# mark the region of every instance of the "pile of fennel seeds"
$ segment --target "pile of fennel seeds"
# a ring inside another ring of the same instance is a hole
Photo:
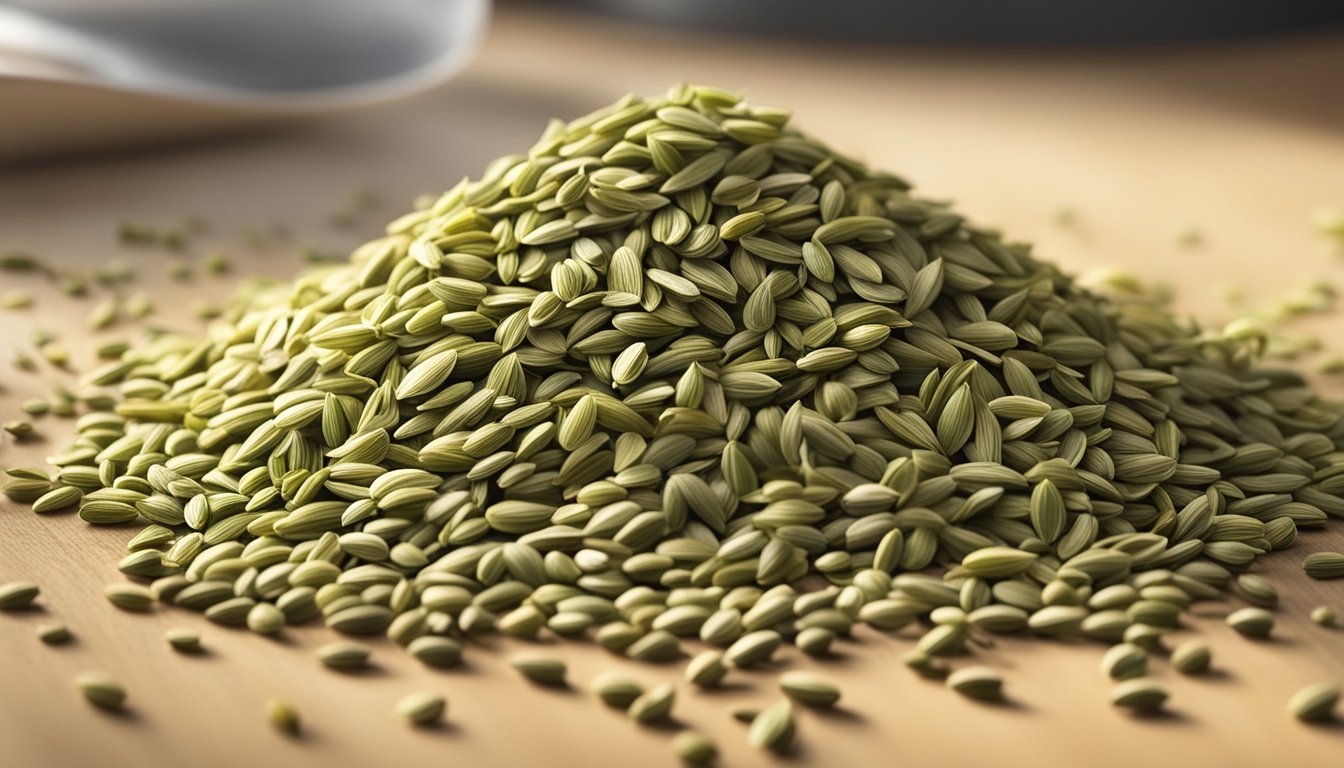
[[[979,634],[1028,631],[1156,650],[1191,601],[1219,598],[1260,553],[1293,545],[1299,530],[1344,515],[1344,419],[1291,372],[1255,367],[1263,336],[1247,325],[1211,334],[1144,302],[1111,302],[1076,287],[1069,277],[944,206],[912,197],[901,179],[872,172],[788,127],[788,115],[711,88],[680,87],[660,99],[627,98],[586,118],[552,124],[528,154],[502,158],[357,250],[348,264],[313,267],[284,291],[241,294],[205,339],[162,335],[89,373],[87,384],[119,388],[114,409],[84,414],[75,443],[51,460],[58,472],[14,471],[6,492],[45,513],[75,506],[90,524],[147,522],[120,566],[152,599],[202,611],[215,622],[270,632],[319,617],[342,633],[385,633],[427,663],[454,664],[464,638],[495,630],[519,637],[592,635],[611,652],[657,662],[709,645],[687,668],[692,684],[715,685],[730,668],[764,663],[784,641],[821,656],[859,622],[882,631],[927,628],[906,661],[918,672],[939,677]],[[788,706],[759,712],[752,741],[778,748],[794,736]],[[1118,675],[1117,706],[1158,707],[1167,694],[1143,676]],[[966,696],[997,697],[1001,683],[989,669],[969,668],[948,683]],[[1264,607],[1233,624],[1251,636],[1273,631]],[[671,696],[627,700],[644,717],[671,707]],[[143,603],[143,593],[120,586],[112,599]]]

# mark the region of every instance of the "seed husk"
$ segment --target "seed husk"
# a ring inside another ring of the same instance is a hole
[[[113,711],[121,710],[127,697],[124,687],[106,674],[99,672],[84,672],[76,676],[74,681],[75,685],[89,702],[102,709]]]
[[[17,581],[0,584],[0,610],[15,611],[29,608],[40,593],[40,589],[37,585],[30,582]]]
[[[1292,715],[1303,722],[1316,723],[1327,722],[1334,719],[1334,710],[1341,697],[1341,688],[1340,684],[1322,682],[1307,686],[1295,693],[1289,701],[1288,708]]]
[[[1122,681],[1116,684],[1111,690],[1111,703],[1117,707],[1133,710],[1137,712],[1150,712],[1161,708],[1169,696],[1167,690],[1159,683],[1148,678],[1141,677]]]
[[[419,692],[406,695],[397,702],[396,713],[416,726],[428,726],[436,723],[442,719],[447,706],[446,700],[442,695],[428,692]]]
[[[288,736],[299,736],[301,729],[301,721],[299,713],[292,704],[280,699],[269,699],[266,705],[267,718],[275,729]]]
[[[1202,673],[1209,668],[1212,656],[1211,650],[1207,644],[1202,641],[1191,639],[1177,646],[1171,653],[1170,660],[1173,668],[1182,673],[1189,675]]]

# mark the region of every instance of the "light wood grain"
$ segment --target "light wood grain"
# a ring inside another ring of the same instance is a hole
[[[386,108],[252,137],[7,172],[0,180],[0,249],[23,247],[67,268],[89,268],[117,256],[133,262],[162,308],[155,322],[191,328],[190,303],[225,296],[237,278],[200,278],[184,287],[162,279],[163,254],[116,247],[114,228],[123,219],[168,226],[197,213],[212,223],[199,253],[218,248],[232,254],[241,272],[286,276],[299,266],[292,247],[253,252],[240,245],[242,230],[271,222],[285,222],[295,241],[348,249],[360,239],[328,228],[324,220],[364,184],[382,190],[389,204],[359,226],[369,236],[414,193],[442,189],[496,155],[526,147],[551,114],[576,115],[628,91],[658,91],[683,78],[745,89],[761,102],[796,108],[799,123],[843,149],[908,176],[930,195],[955,197],[963,210],[1038,244],[1037,253],[1079,271],[1117,263],[1175,286],[1180,308],[1215,322],[1229,315],[1216,296],[1219,283],[1236,283],[1266,299],[1319,275],[1339,280],[1344,270],[1309,230],[1309,213],[1322,203],[1344,204],[1344,110],[1324,103],[1313,82],[1344,66],[1340,39],[1109,55],[967,55],[827,49],[680,37],[508,8],[497,22],[481,57],[461,79],[438,93]],[[27,578],[42,584],[41,611],[0,617],[0,762],[7,766],[283,765],[672,766],[669,729],[638,729],[582,691],[596,671],[618,666],[649,682],[676,679],[680,668],[624,665],[588,643],[547,646],[569,661],[577,691],[532,690],[503,663],[520,644],[494,641],[470,650],[462,671],[428,672],[382,641],[376,644],[377,672],[352,678],[321,669],[311,651],[332,636],[321,628],[293,631],[277,642],[217,627],[181,610],[122,615],[100,596],[131,529],[89,529],[69,514],[42,516],[0,501],[0,580]],[[1344,549],[1339,524],[1257,564],[1286,595],[1274,641],[1240,639],[1220,624],[1228,605],[1202,605],[1194,625],[1215,647],[1215,675],[1179,680],[1160,662],[1156,673],[1174,689],[1170,716],[1141,722],[1110,710],[1094,644],[1005,639],[982,656],[1005,673],[1012,703],[999,707],[973,705],[910,673],[897,661],[913,640],[863,633],[828,665],[783,656],[838,680],[846,695],[838,714],[803,714],[796,765],[1330,766],[1344,763],[1344,729],[1300,727],[1283,713],[1288,696],[1307,682],[1344,678],[1344,632],[1314,627],[1304,614],[1325,601],[1344,611],[1344,584],[1312,582],[1300,573],[1300,557],[1319,548]],[[678,720],[715,738],[728,765],[766,765],[726,713],[732,705],[761,705],[775,698],[770,673],[742,673],[720,694],[680,690]],[[37,279],[3,276],[4,286],[40,293],[35,310],[0,314],[0,353],[25,346],[34,326],[58,329],[87,366],[93,339],[80,329],[90,302],[68,299]],[[91,710],[70,691],[70,677],[85,669],[107,669],[130,689],[130,715],[114,718]],[[449,727],[413,732],[390,713],[402,693],[441,690],[450,698]],[[46,443],[0,446],[0,465],[35,464],[68,437],[69,424],[49,417],[38,422]],[[263,704],[272,695],[291,699],[305,716],[307,737],[294,743],[270,732]],[[0,418],[61,374],[26,375],[1,367]],[[211,652],[200,659],[173,654],[161,636],[171,626],[199,627]],[[69,647],[44,648],[32,634],[38,623],[68,622],[78,639]],[[1207,244],[1189,252],[1173,245],[1174,232],[1188,225],[1203,229]],[[1050,225],[1051,212],[1063,203],[1079,211],[1079,225],[1067,231]],[[1315,324],[1344,352],[1338,317]]]

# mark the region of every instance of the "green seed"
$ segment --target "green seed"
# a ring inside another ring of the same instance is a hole
[[[1330,606],[1321,605],[1313,609],[1310,615],[1311,620],[1317,624],[1326,627],[1331,627],[1336,626],[1338,620],[1336,612]]]
[[[782,691],[792,699],[807,706],[826,708],[834,706],[840,698],[840,691],[831,683],[808,673],[793,671],[782,674],[779,678],[779,684]]]
[[[37,636],[44,643],[50,645],[61,645],[69,642],[74,638],[68,627],[62,624],[49,624],[39,626],[37,630]]]
[[[0,610],[21,610],[30,607],[40,592],[38,585],[27,582],[11,582],[0,585]]]
[[[140,612],[149,610],[154,602],[154,598],[149,589],[138,584],[126,583],[116,583],[107,586],[104,591],[105,597],[114,605],[123,610]]]
[[[728,669],[725,663],[723,653],[712,650],[706,650],[692,658],[686,667],[684,676],[686,681],[701,688],[710,688],[718,686],[727,673]]]
[[[443,668],[455,666],[460,662],[462,651],[461,645],[453,639],[441,636],[425,635],[412,640],[407,646],[407,652],[415,658],[428,666]]]
[[[396,712],[414,725],[421,726],[428,726],[436,723],[442,719],[447,706],[446,700],[442,695],[423,692],[406,695],[396,704]]]
[[[317,650],[317,657],[325,665],[330,668],[344,671],[361,669],[367,666],[371,653],[367,647],[356,643],[345,641],[337,641],[320,646]]]
[[[1273,615],[1264,609],[1258,608],[1243,608],[1229,615],[1226,620],[1227,624],[1244,636],[1254,638],[1264,638],[1269,636],[1275,624]]]
[[[175,628],[165,631],[165,638],[173,649],[183,653],[198,653],[202,647],[199,634],[194,630],[182,628]]]
[[[986,667],[974,666],[957,670],[948,675],[946,679],[946,684],[949,688],[970,698],[987,701],[995,701],[1002,698],[1002,678],[996,671]]]
[[[593,693],[599,697],[607,706],[626,709],[644,693],[644,688],[637,682],[618,673],[605,672],[598,675],[593,681],[590,687]]]
[[[670,715],[675,701],[675,687],[670,684],[664,684],[655,687],[640,695],[628,706],[627,713],[630,718],[639,723],[645,724],[667,719]]]
[[[1211,660],[1211,650],[1207,644],[1198,640],[1189,640],[1176,647],[1171,653],[1170,660],[1174,669],[1183,674],[1200,674],[1209,668]]]
[[[298,711],[288,702],[277,699],[271,699],[266,703],[267,717],[273,727],[282,733],[291,736],[298,736],[302,727]]]
[[[713,742],[696,732],[687,730],[679,733],[673,738],[673,749],[676,755],[684,762],[694,765],[703,765],[711,763],[717,756],[717,749]]]
[[[122,709],[127,695],[125,690],[121,685],[104,673],[96,672],[84,672],[75,677],[75,685],[89,702],[100,708],[111,711],[116,711]]]
[[[786,752],[792,747],[796,733],[791,702],[786,699],[763,710],[752,719],[748,735],[748,741],[753,747],[770,750],[781,754]]]
[[[284,627],[286,623],[285,615],[280,609],[269,603],[261,602],[253,606],[247,614],[246,623],[249,629],[259,634],[268,635],[278,634]]]
[[[519,656],[509,660],[512,666],[531,681],[539,685],[553,687],[566,687],[566,665],[560,660],[549,658],[530,656]]]
[[[1162,685],[1148,678],[1136,678],[1122,681],[1113,687],[1111,693],[1111,702],[1114,706],[1133,710],[1139,712],[1148,712],[1160,709],[1168,697],[1168,692]]]
[[[1288,706],[1290,713],[1300,721],[1315,723],[1326,722],[1334,719],[1334,710],[1341,697],[1341,686],[1333,683],[1316,683],[1301,689],[1290,700]]]
[[[1148,664],[1148,654],[1139,646],[1129,643],[1120,643],[1107,650],[1101,661],[1102,671],[1111,678],[1119,680],[1145,676],[1147,672]]]
[[[1308,575],[1316,579],[1332,579],[1344,577],[1344,553],[1334,552],[1318,552],[1307,556],[1303,562],[1303,568]]]

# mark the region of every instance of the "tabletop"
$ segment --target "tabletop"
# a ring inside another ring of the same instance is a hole
[[[1327,73],[1344,71],[1344,39],[1339,36],[1113,52],[963,52],[850,48],[681,35],[506,4],[477,59],[461,77],[437,91],[380,108],[104,156],[18,165],[0,172],[0,251],[25,250],[62,269],[90,269],[122,259],[139,274],[134,284],[158,305],[152,324],[201,328],[192,306],[226,297],[246,273],[282,277],[302,267],[302,251],[346,252],[406,208],[414,195],[444,189],[496,156],[528,146],[551,115],[575,116],[632,92],[653,93],[687,80],[745,91],[757,102],[794,109],[798,125],[839,149],[911,179],[919,189],[1036,246],[1035,253],[1078,273],[1115,265],[1173,290],[1175,308],[1215,326],[1242,310],[1270,305],[1314,280],[1342,281],[1344,262],[1310,225],[1314,209],[1344,202],[1344,102],[1320,98]],[[0,616],[0,739],[6,766],[283,765],[672,766],[671,728],[640,728],[587,693],[586,684],[599,671],[619,668],[646,682],[679,680],[680,667],[633,665],[583,641],[545,644],[569,664],[572,689],[543,691],[525,683],[505,662],[523,643],[499,639],[472,645],[459,669],[430,672],[386,641],[374,642],[374,669],[353,677],[321,668],[312,651],[335,636],[319,627],[288,630],[277,640],[219,627],[178,609],[126,615],[102,598],[132,529],[90,529],[70,514],[42,516],[0,499],[0,581],[27,579],[41,584],[40,610]],[[1344,548],[1344,524],[1304,533],[1295,548],[1263,557],[1254,570],[1273,579],[1283,597],[1273,640],[1247,641],[1222,624],[1232,602],[1201,604],[1178,638],[1201,634],[1215,650],[1213,674],[1180,679],[1162,662],[1153,673],[1173,688],[1168,716],[1137,720],[1108,706],[1099,645],[1008,636],[979,655],[1005,674],[1009,701],[999,706],[976,705],[914,675],[899,660],[914,638],[859,631],[834,659],[816,662],[789,649],[773,670],[740,673],[737,683],[713,694],[679,687],[676,720],[713,738],[726,765],[766,765],[773,760],[751,748],[729,709],[775,700],[775,669],[810,668],[837,681],[845,694],[836,712],[801,714],[799,750],[781,763],[802,766],[901,765],[1338,765],[1344,762],[1344,725],[1305,727],[1284,713],[1288,696],[1311,681],[1344,679],[1344,630],[1318,627],[1305,618],[1313,606],[1328,602],[1344,613],[1344,582],[1313,582],[1301,572],[1301,557],[1314,550]],[[91,334],[83,322],[96,298],[70,298],[40,277],[0,274],[0,289],[32,292],[34,307],[0,312],[0,361],[30,344],[38,328],[56,333],[86,369],[98,342],[135,336],[128,322]],[[79,701],[69,681],[87,668],[112,672],[130,692],[127,714],[107,717]],[[15,418],[20,402],[72,377],[46,365],[28,374],[0,363],[0,419]],[[71,423],[49,416],[35,422],[42,441],[0,445],[0,466],[35,465],[69,438]],[[116,232],[123,221],[163,228],[202,227],[183,255],[120,244]],[[411,730],[391,712],[402,694],[439,691],[450,700],[445,727]],[[263,705],[272,696],[292,701],[305,719],[304,737],[288,740],[268,726]],[[166,263],[196,265],[213,252],[228,254],[233,271],[170,282]],[[176,656],[161,638],[166,628],[199,628],[208,653]],[[1322,313],[1296,323],[1344,353],[1339,316]],[[76,637],[68,646],[45,647],[33,635],[38,624],[67,622]],[[1322,391],[1344,396],[1340,383],[1318,376]]]

